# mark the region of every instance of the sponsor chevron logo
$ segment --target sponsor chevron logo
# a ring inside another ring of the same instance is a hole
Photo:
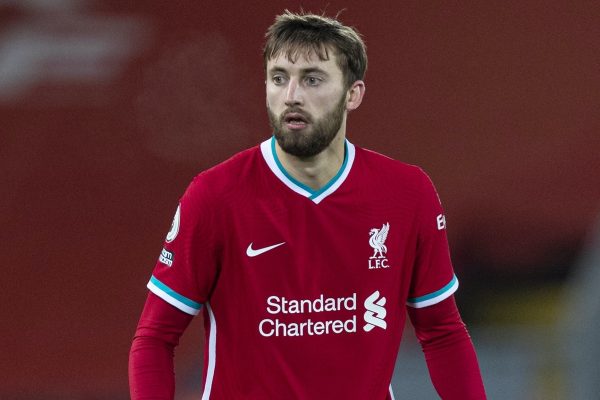
[[[366,323],[364,327],[365,331],[369,332],[376,327],[381,328],[385,330],[387,328],[387,324],[385,320],[387,313],[386,309],[384,307],[386,303],[386,298],[380,295],[379,291],[376,291],[366,299],[364,303],[365,309],[367,310],[364,314],[364,319]]]

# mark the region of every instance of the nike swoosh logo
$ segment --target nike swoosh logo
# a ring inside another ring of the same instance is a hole
[[[270,246],[258,249],[252,249],[253,242],[252,244],[251,242],[246,251],[247,256],[251,257],[255,257],[280,246],[286,243],[282,242],[277,244]]]

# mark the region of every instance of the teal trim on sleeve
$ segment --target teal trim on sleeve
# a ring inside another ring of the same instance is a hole
[[[153,284],[163,292],[171,297],[192,308],[197,310],[201,310],[202,304],[196,302],[181,295],[170,288],[157,279],[156,277],[152,276],[150,280]]]
[[[439,290],[427,295],[422,296],[414,298],[409,298],[408,301],[410,303],[418,303],[426,301],[439,296],[442,295],[449,290],[456,284],[457,280],[457,279],[456,275],[454,275],[452,280],[445,286]]]

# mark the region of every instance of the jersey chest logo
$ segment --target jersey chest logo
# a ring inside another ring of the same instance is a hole
[[[370,237],[369,244],[374,250],[373,255],[368,259],[369,269],[389,268],[388,260],[385,255],[387,252],[387,248],[385,244],[390,227],[389,223],[384,223],[380,229],[372,228],[369,233]]]
[[[253,243],[252,244],[251,242],[246,251],[247,256],[250,257],[254,257],[262,254],[278,247],[286,243],[284,242],[280,242],[282,243],[275,244],[270,246],[257,249],[252,249]]]

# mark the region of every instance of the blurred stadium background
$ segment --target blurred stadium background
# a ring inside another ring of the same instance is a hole
[[[453,258],[461,283],[457,298],[478,352],[490,399],[599,399],[600,265],[600,9],[597,2],[512,1],[451,4],[447,2],[282,1],[278,2],[186,1],[0,0],[0,213],[2,257],[0,391],[1,399],[127,399],[127,352],[146,294],[145,287],[182,190],[196,173],[270,136],[265,110],[261,48],[264,31],[282,9],[341,12],[341,19],[364,33],[369,52],[366,100],[350,118],[349,137],[354,143],[424,167],[436,183],[446,209]],[[393,384],[398,399],[436,399],[412,330],[407,328]],[[198,317],[177,350],[178,399],[199,398],[203,331]]]

